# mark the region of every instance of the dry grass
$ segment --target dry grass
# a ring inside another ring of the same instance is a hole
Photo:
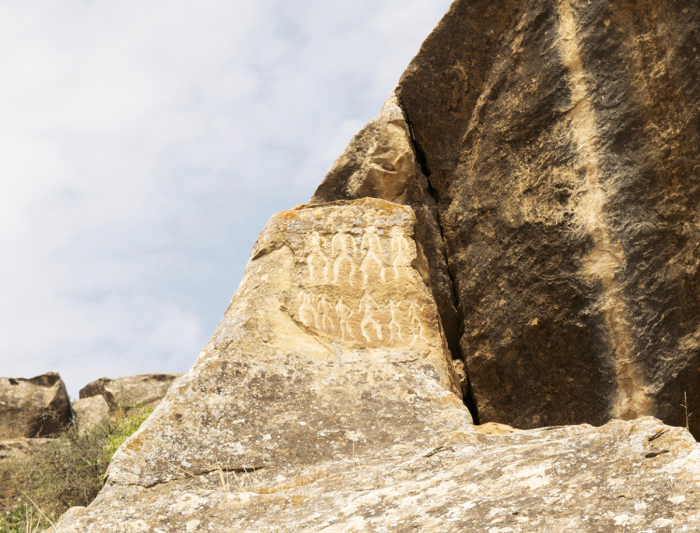
[[[25,458],[9,459],[0,463],[0,533],[25,533],[45,529],[71,506],[88,506],[101,490],[104,474],[114,452],[141,424],[153,410],[139,407],[126,410],[119,410],[116,416],[105,420],[90,430],[83,430],[73,427],[63,431],[56,438],[34,450]]]

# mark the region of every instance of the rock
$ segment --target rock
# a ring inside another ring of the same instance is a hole
[[[84,398],[74,402],[72,407],[75,415],[76,425],[82,430],[88,430],[96,426],[110,415],[110,409],[108,404],[103,395],[100,395]]]
[[[24,438],[26,439],[8,440],[4,440],[0,441],[0,461],[11,459],[23,459],[30,455],[39,447],[50,442],[55,442],[55,439],[49,438]]]
[[[429,268],[415,237],[416,219],[411,208],[373,198],[316,206],[301,206],[274,216],[258,239],[241,284],[209,344],[203,350],[190,372],[175,382],[153,414],[116,453],[108,470],[104,495],[94,505],[106,511],[100,528],[113,521],[111,497],[132,486],[150,495],[152,488],[165,495],[220,484],[219,467],[226,478],[254,476],[268,485],[316,475],[319,471],[360,468],[361,456],[406,454],[416,447],[439,447],[446,433],[460,434],[471,427],[471,417],[461,400],[459,387],[430,288]]]
[[[689,411],[700,411],[700,271],[698,162],[700,114],[700,5],[685,1],[455,0],[446,16],[423,45],[378,116],[357,135],[326,176],[310,203],[274,216],[257,241],[242,282],[216,332],[189,372],[175,382],[153,414],[113,457],[101,496],[88,508],[71,508],[52,532],[307,531],[425,531],[700,531],[700,447],[686,427]],[[481,425],[475,427],[463,401],[473,397]],[[698,435],[700,424],[690,417],[691,429]]]
[[[5,439],[9,440],[33,437],[40,437],[58,434],[61,428],[71,423],[71,408],[66,388],[58,373],[50,372],[30,379],[18,378],[0,378],[0,440]]]
[[[410,208],[379,200],[370,199],[315,207],[301,207],[275,215],[258,238],[243,280],[222,321],[188,375],[177,381],[143,427],[114,457],[108,473],[109,483],[148,486],[185,477],[183,469],[196,475],[215,471],[218,464],[230,469],[264,469],[265,476],[292,475],[300,466],[309,467],[333,460],[352,460],[353,454],[368,446],[388,449],[420,430],[427,443],[441,427],[459,428],[472,422],[459,399],[459,391],[430,289],[427,264],[414,240],[415,218]]]
[[[481,425],[475,426],[475,431],[476,431],[485,435],[504,435],[512,433],[521,431],[510,426],[503,424],[496,423],[492,422],[489,422]]]
[[[468,427],[461,433],[444,432],[437,446],[416,442],[388,453],[371,448],[361,451],[354,466],[349,460],[343,464],[321,465],[313,472],[277,481],[261,479],[258,471],[230,478],[231,488],[193,483],[190,487],[169,485],[146,488],[130,485],[110,486],[90,508],[72,508],[53,532],[159,531],[166,532],[194,531],[247,532],[305,531],[342,532],[482,531],[501,532],[695,531],[699,529],[700,447],[683,428],[665,426],[655,418],[647,417],[632,421],[614,421],[602,427],[578,426],[539,429],[497,436],[481,435]]]
[[[115,379],[101,378],[90,383],[80,390],[80,400],[102,395],[109,405],[111,411],[115,410],[120,406],[131,407],[137,405],[142,405],[150,407],[154,407],[158,405],[173,382],[184,374],[142,374]]]
[[[445,256],[445,248],[437,218],[437,205],[430,191],[430,186],[420,166],[420,153],[416,152],[407,120],[393,92],[387,99],[379,115],[357,134],[329,171],[311,199],[310,204],[372,197],[412,206],[417,219],[416,237],[428,261],[433,293],[449,347],[453,355],[459,356],[460,327],[456,309],[456,302]]]
[[[456,0],[406,70],[395,91],[394,115],[404,117],[416,159],[429,185],[413,186],[434,197],[461,320],[461,349],[479,422],[497,421],[524,428],[577,423],[603,424],[610,419],[653,415],[673,425],[685,425],[684,392],[691,412],[700,412],[700,230],[698,225],[700,198],[700,3],[550,0],[493,2]],[[339,173],[349,155],[356,158],[353,169],[371,167],[372,151],[356,149],[368,135],[361,132],[316,192],[327,201],[346,197],[363,171]],[[389,189],[366,187],[360,192],[384,197]],[[691,432],[700,437],[700,418],[690,418]]]

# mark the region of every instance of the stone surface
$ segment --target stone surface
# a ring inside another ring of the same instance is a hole
[[[388,451],[369,448],[360,451],[356,460],[318,465],[318,469],[277,481],[260,479],[259,472],[230,477],[231,487],[211,482],[211,488],[194,479],[190,486],[173,483],[147,488],[136,485],[109,485],[90,508],[72,508],[53,532],[162,532],[215,531],[223,533],[297,531],[302,532],[461,532],[484,531],[493,533],[536,532],[687,532],[700,530],[700,447],[685,429],[666,426],[648,416],[635,421],[615,421],[597,429],[586,425],[531,430],[507,435],[485,436],[468,427],[462,432],[444,432],[436,445],[417,442]]]
[[[427,532],[700,531],[700,448],[687,429],[665,425],[687,426],[686,410],[700,412],[700,235],[698,231],[700,123],[700,5],[689,0],[503,0],[457,0],[423,45],[378,116],[351,141],[307,205],[275,215],[259,237],[240,286],[216,332],[188,374],[177,380],[150,418],[116,453],[101,494],[89,508],[70,509],[53,532],[300,531],[317,532]],[[475,426],[462,400],[472,398],[481,425]],[[690,417],[690,430],[700,435],[700,418]]]
[[[68,395],[65,386],[58,373],[50,372],[30,379],[18,378],[0,378],[0,439],[13,439],[54,435],[63,427],[71,423],[71,409]]]
[[[449,347],[454,356],[459,354],[460,328],[452,284],[446,262],[445,249],[437,216],[437,205],[429,190],[430,186],[420,167],[420,154],[416,152],[408,123],[394,92],[387,99],[379,115],[359,132],[333,165],[310,200],[310,204],[373,197],[411,206],[417,218],[416,237],[428,261],[433,293]]]
[[[72,407],[75,417],[75,422],[79,429],[84,430],[88,430],[96,426],[110,415],[110,407],[103,395],[99,395],[81,399],[73,403]]]
[[[103,396],[112,412],[121,405],[131,407],[138,404],[150,407],[155,407],[165,395],[172,383],[183,374],[159,374],[155,373],[136,375],[115,379],[101,378],[88,384],[80,390],[80,399],[92,398],[99,395]]]
[[[56,440],[49,438],[24,438],[26,439],[6,440],[0,441],[0,461],[8,459],[22,459],[32,454],[36,449],[44,444],[51,442]]]
[[[189,373],[175,382],[153,414],[117,452],[107,472],[105,498],[136,487],[172,493],[177,503],[176,487],[203,486],[195,477],[202,475],[208,485],[217,484],[217,468],[223,468],[229,477],[252,474],[269,484],[322,470],[350,466],[364,454],[393,455],[417,447],[438,447],[446,432],[461,432],[471,427],[471,417],[460,398],[460,391],[431,291],[428,264],[414,238],[416,220],[410,207],[372,199],[317,206],[301,206],[274,216],[258,239],[242,281],[222,321]],[[101,499],[92,505],[107,512],[101,527],[112,521],[111,504]]]
[[[428,185],[422,189],[434,196],[462,326],[461,349],[480,422],[497,421],[524,428],[586,422],[599,425],[615,417],[627,419],[650,413],[673,425],[686,425],[682,402],[686,391],[690,411],[700,412],[700,234],[698,227],[700,190],[700,4],[691,1],[507,0],[500,2],[456,0],[402,76],[395,93]],[[354,181],[336,172],[334,189],[318,187],[325,200],[343,197]],[[700,418],[690,419],[692,433],[700,436]],[[349,151],[360,160],[372,157],[350,145]],[[385,195],[366,187],[361,193]]]
[[[111,483],[132,483],[147,486],[183,476],[180,467],[197,474],[215,469],[218,463],[237,469],[265,465],[265,472],[284,472],[330,459],[352,457],[353,451],[369,445],[388,448],[420,431],[428,441],[440,426],[458,428],[470,424],[470,416],[459,400],[459,389],[430,290],[427,264],[414,239],[415,218],[410,208],[379,200],[369,199],[315,207],[302,207],[275,215],[258,239],[243,280],[212,340],[204,349],[189,374],[179,379],[142,429],[116,454],[108,474]]]

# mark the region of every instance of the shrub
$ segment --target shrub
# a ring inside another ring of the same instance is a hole
[[[154,409],[139,406],[131,408],[120,408],[117,415],[104,420],[88,431],[73,427],[63,431],[53,441],[42,446],[25,459],[8,460],[0,464],[0,493],[5,499],[4,509],[0,509],[0,533],[23,533],[40,531],[54,522],[71,506],[88,506],[100,491],[106,470],[114,453],[123,442],[137,430]]]

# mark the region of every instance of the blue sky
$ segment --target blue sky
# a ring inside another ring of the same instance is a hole
[[[326,0],[134,1],[20,0],[0,3],[0,329],[0,376],[29,377],[53,370],[61,373],[72,397],[90,380],[150,372],[186,372],[213,332],[239,282],[255,238],[273,213],[306,202],[332,163],[353,136],[377,111],[424,39],[450,6],[447,0],[360,0],[336,2]]]

